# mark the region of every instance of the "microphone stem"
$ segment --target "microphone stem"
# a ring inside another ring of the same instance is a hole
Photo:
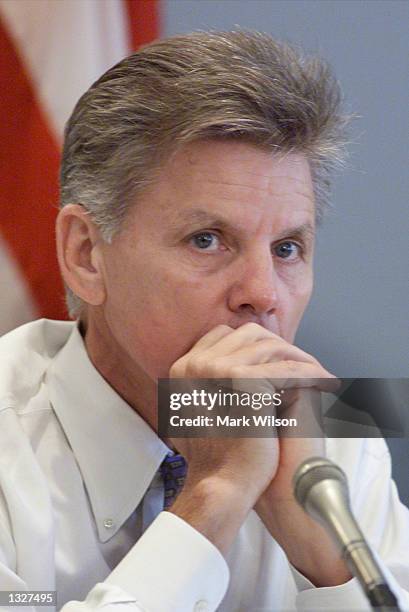
[[[374,609],[378,612],[400,612],[397,600],[395,596],[392,592],[387,584],[383,583],[376,586],[368,592],[368,597],[371,604]]]
[[[397,599],[387,582],[387,578],[384,574],[369,546],[351,510],[350,506],[346,476],[340,468],[325,458],[312,457],[301,464],[294,476],[294,494],[299,503],[312,518],[323,524],[337,544],[343,558],[352,574],[356,576],[368,599],[373,610],[380,612],[400,612]]]
[[[366,591],[367,592],[377,585],[385,583],[383,573],[376,560],[371,550],[367,545],[364,539],[349,541],[346,545],[343,541],[338,543],[341,544],[341,552],[342,556],[346,561],[351,573],[356,576]]]
[[[338,513],[334,511],[327,514],[327,524],[332,525],[332,534],[341,549],[341,555],[345,561],[352,575],[358,579],[367,596],[372,608],[378,612],[400,612],[397,598],[388,585],[382,570],[366,541],[353,515],[345,513],[342,525],[339,521]]]
[[[387,583],[382,571],[371,550],[367,545],[364,539],[360,539],[350,542],[342,548],[342,554],[352,574],[356,576],[365,592],[372,607],[377,612],[400,612],[397,599]],[[360,531],[358,525],[355,527]]]

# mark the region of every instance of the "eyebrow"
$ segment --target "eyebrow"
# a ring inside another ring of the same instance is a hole
[[[315,235],[315,227],[312,223],[308,222],[300,225],[287,228],[281,232],[277,237],[276,240],[279,240],[288,236],[301,237],[305,239],[313,239]]]
[[[177,217],[175,221],[170,224],[171,228],[178,226],[181,221],[183,222],[183,227],[193,224],[204,224],[210,227],[216,227],[222,230],[234,231],[238,233],[242,232],[242,228],[227,220],[220,216],[213,215],[207,211],[200,209],[196,209],[187,211]],[[307,222],[299,225],[286,228],[277,235],[276,241],[289,236],[299,236],[309,240],[315,236],[315,226],[312,222]]]

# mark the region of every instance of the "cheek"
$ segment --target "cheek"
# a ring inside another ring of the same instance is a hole
[[[298,327],[311,296],[313,285],[313,280],[312,273],[305,271],[305,273],[297,279],[293,278],[293,282],[286,283],[282,289],[278,317],[280,326],[281,334],[286,341],[293,342]]]
[[[203,279],[185,278],[183,274],[162,266],[155,266],[155,271],[148,263],[143,271],[132,268],[132,275],[127,273],[127,282],[112,281],[105,308],[105,316],[112,333],[134,363],[141,367],[153,378],[167,376],[170,366],[190,349],[192,345],[202,334],[202,330],[207,331],[209,317],[214,316],[214,298],[210,287],[206,285]],[[122,272],[121,279],[125,276]]]

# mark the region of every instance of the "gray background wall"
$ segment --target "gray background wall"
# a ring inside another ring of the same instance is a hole
[[[237,26],[263,30],[280,39],[299,44],[307,51],[320,54],[330,62],[341,83],[346,101],[345,109],[361,115],[352,125],[349,167],[334,183],[334,207],[319,233],[316,260],[316,287],[314,296],[297,337],[298,344],[320,359],[330,370],[344,377],[409,377],[409,207],[408,140],[409,2],[391,0],[163,0],[165,36],[200,29],[231,29]],[[390,440],[395,476],[403,499],[409,506],[409,440]]]

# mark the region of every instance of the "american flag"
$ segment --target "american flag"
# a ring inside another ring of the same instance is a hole
[[[64,302],[62,281],[59,274],[55,252],[54,228],[58,202],[58,170],[64,125],[79,97],[103,72],[126,55],[159,35],[160,0],[0,0],[0,293],[0,334],[37,317],[67,318]]]

